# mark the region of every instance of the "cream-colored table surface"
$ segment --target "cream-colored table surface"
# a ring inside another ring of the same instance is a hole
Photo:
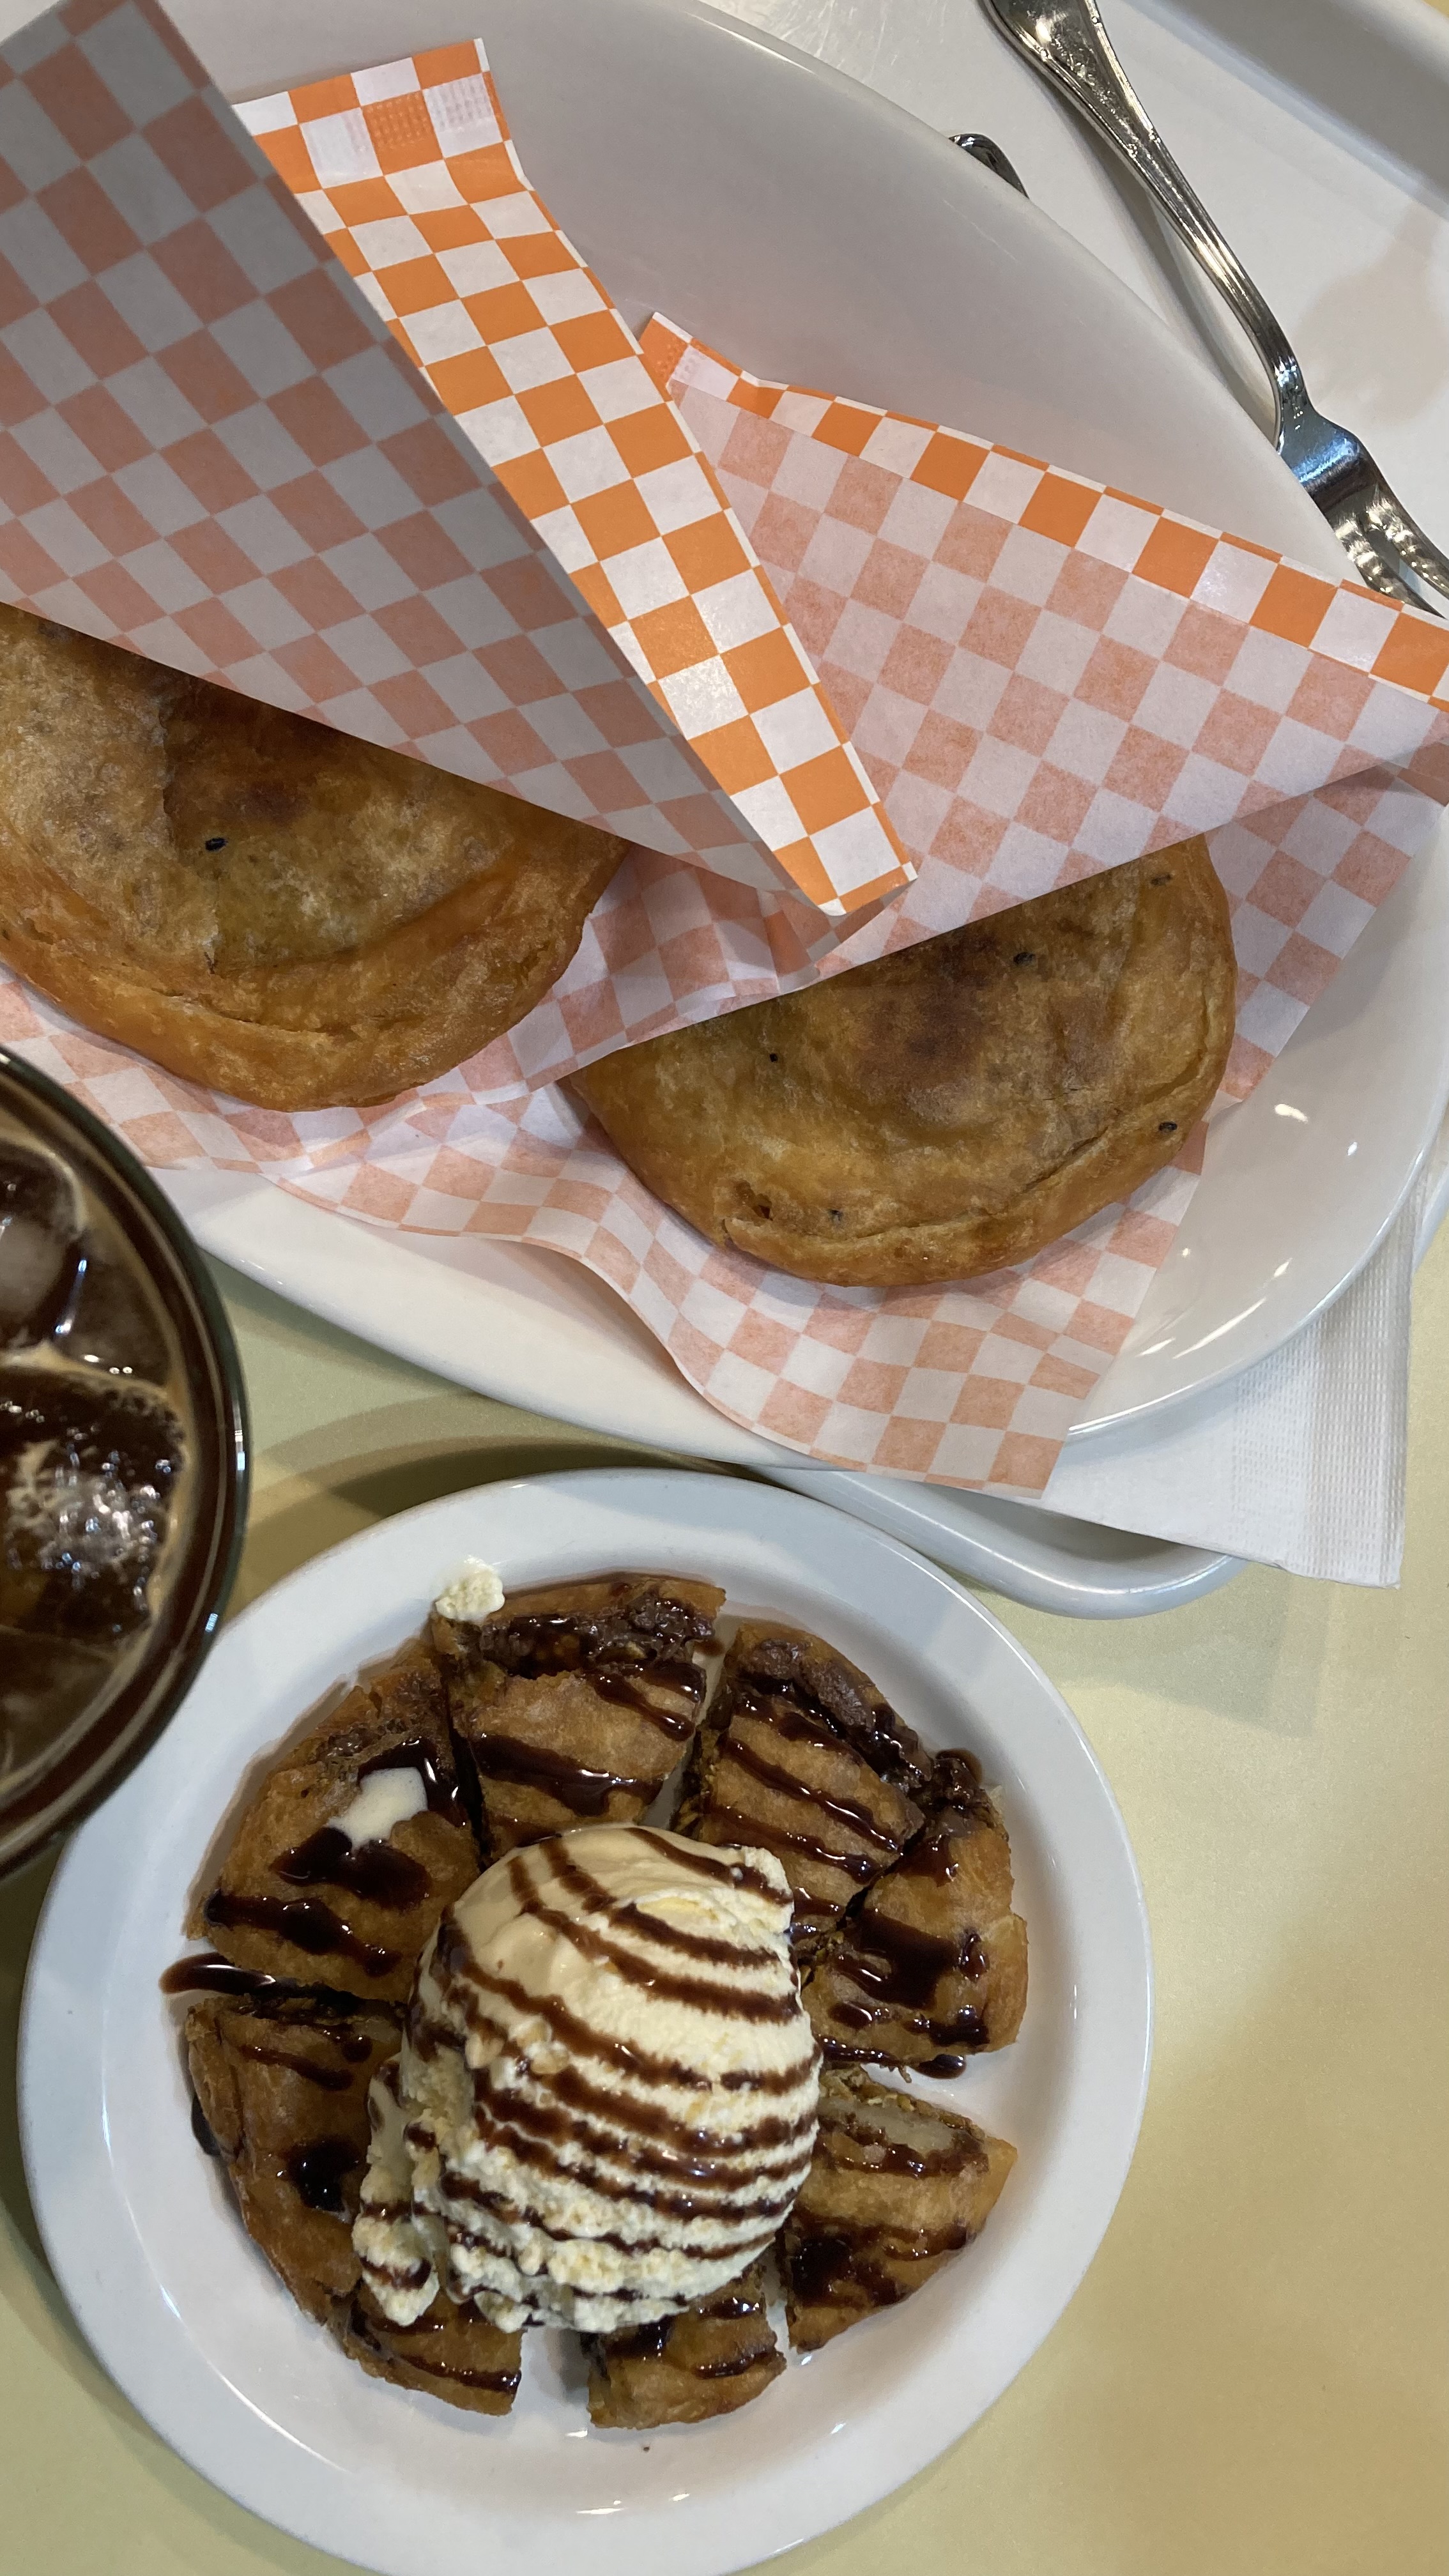
[[[1254,1569],[1201,1603],[1144,1623],[1087,1625],[995,1605],[1067,1695],[1107,1766],[1137,1847],[1152,1918],[1158,1970],[1158,2036],[1150,2100],[1135,2169],[1103,2249],[1062,2323],[993,2412],[954,2450],[885,2505],[785,2561],[791,2576],[871,2576],[883,2563],[934,2576],[1445,2576],[1449,2553],[1445,2479],[1449,1956],[1449,1447],[1442,1430],[1449,1351],[1449,1234],[1419,1278],[1408,1557],[1399,1594],[1353,1593]],[[39,1866],[0,1896],[0,2576],[322,2576],[340,2566],[237,2509],[170,2454],[113,2389],[80,2340],[43,2261],[21,2174],[10,2073],[20,1976],[48,1871]],[[482,1478],[640,1455],[453,1390],[231,1280],[227,1284],[254,1400],[258,1485],[239,1599],[378,1516]]]

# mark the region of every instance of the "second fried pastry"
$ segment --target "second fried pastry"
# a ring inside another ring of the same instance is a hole
[[[719,1586],[670,1576],[623,1573],[590,1581],[510,1594],[504,1610],[481,1622],[434,1618],[432,1634],[445,1672],[451,1723],[475,1769],[493,1856],[581,1824],[636,1822],[693,1742],[705,1691],[704,1655],[714,1646],[713,1621],[725,1598]]]
[[[1026,1924],[1012,1909],[1013,1880],[1008,1836],[993,1802],[976,1781],[967,1756],[938,1756],[931,1792],[937,1809],[901,1861],[868,1891],[817,1965],[804,1997],[814,2026],[832,2057],[876,2062],[940,2077],[957,2074],[969,2055],[1004,2047],[1017,2037],[1028,1989]]]

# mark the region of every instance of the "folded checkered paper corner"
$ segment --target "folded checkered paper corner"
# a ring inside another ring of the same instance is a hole
[[[761,385],[662,323],[613,359],[573,324],[601,329],[609,306],[519,173],[476,48],[434,55],[252,110],[287,183],[249,145],[151,0],[80,1],[0,49],[0,586],[23,605],[565,809],[617,821],[659,750],[701,765],[700,742],[662,734],[665,677],[645,677],[607,621],[641,545],[689,591],[689,521],[621,543],[629,522],[584,508],[558,477],[559,450],[607,426],[620,489],[659,471],[619,423],[674,424],[705,482],[700,524],[738,539],[750,575],[911,856],[915,880],[852,925],[740,861],[716,864],[653,773],[648,832],[629,820],[637,844],[554,994],[508,1038],[443,1080],[377,1111],[285,1117],[202,1095],[0,982],[0,1034],[67,1083],[154,1164],[257,1173],[368,1224],[464,1237],[505,1235],[574,1256],[613,1284],[692,1382],[731,1417],[817,1457],[1014,1494],[1042,1490],[1063,1439],[1132,1323],[1190,1200],[1202,1134],[1126,1203],[1028,1263],[964,1288],[836,1291],[709,1246],[661,1207],[552,1085],[610,1047],[838,970],[1205,827],[1228,890],[1242,978],[1243,1027],[1229,1088],[1242,1092],[1273,1059],[1447,799],[1445,636],[1427,620],[1294,570],[1263,551],[959,435],[823,396]],[[436,340],[421,369],[409,335],[473,331],[452,354],[498,361],[504,418],[534,442],[494,467]],[[776,753],[742,689],[725,703],[735,793]],[[598,368],[638,409],[570,414]],[[383,210],[372,173],[318,178],[366,143],[401,210]]]
[[[867,911],[909,882],[912,866],[859,747],[716,478],[696,431],[524,176],[479,44],[456,44],[230,110],[155,0],[68,0],[0,46],[0,254],[6,259],[0,583],[18,603],[623,833],[627,839],[838,917]],[[1024,503],[1018,537],[1082,517],[1089,555],[1103,552],[1103,495],[1050,476]],[[949,498],[970,443],[923,430],[907,476],[913,494]],[[1187,535],[1160,515],[1140,570],[1175,579]],[[1108,830],[1099,812],[1085,854],[1098,866],[1132,854],[1130,817]],[[1326,651],[1362,659],[1362,602],[1342,603]],[[1000,494],[1041,472],[993,452],[984,485]],[[1389,678],[1418,671],[1403,642],[1375,654]]]
[[[69,0],[0,46],[0,231],[4,234],[0,590],[20,605],[702,865],[841,917],[875,902],[910,874],[876,794],[694,442],[605,295],[522,177],[478,46],[464,44],[246,109],[261,151],[153,0]],[[733,736],[747,708],[752,741],[771,753],[745,775]]]

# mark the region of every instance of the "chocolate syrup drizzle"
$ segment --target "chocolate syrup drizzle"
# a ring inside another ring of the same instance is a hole
[[[219,1929],[249,1928],[273,1932],[309,1957],[335,1955],[350,1959],[370,1981],[386,1976],[401,1962],[402,1951],[367,1942],[355,1935],[332,1908],[314,1898],[291,1900],[235,1894],[218,1887],[207,1900],[203,1909],[205,1922]]]
[[[358,2299],[353,2300],[348,2322],[350,2335],[382,2360],[400,2363],[424,2376],[513,2397],[521,2383],[520,2369],[485,2369],[443,2361],[413,2349],[415,2339],[441,2332],[469,2317],[467,2308],[452,2313],[436,2305],[404,2329],[373,2318]]]
[[[528,1789],[552,1799],[570,1815],[585,1820],[605,1817],[613,1799],[627,1799],[637,1807],[649,1805],[681,1748],[693,1735],[708,1682],[699,1656],[716,1645],[709,1615],[656,1587],[639,1591],[638,1578],[622,1576],[616,1580],[617,1604],[535,1611],[517,1608],[461,1633],[458,1649],[469,1666],[492,1667],[512,1681],[538,1681],[578,1674],[601,1700],[627,1708],[666,1740],[667,1760],[646,1775],[590,1767],[566,1752],[490,1727],[486,1702],[468,1729],[468,1749],[479,1777]],[[672,1708],[662,1693],[685,1705]]]
[[[330,1885],[354,1894],[386,1911],[407,1911],[425,1901],[431,1884],[427,1866],[386,1838],[376,1838],[357,1846],[337,1827],[331,1824],[316,1831],[301,1844],[283,1853],[271,1864],[274,1874],[286,1884],[301,1886]],[[414,1770],[423,1780],[428,1810],[456,1827],[466,1825],[465,1810],[455,1781],[440,1774],[432,1745],[420,1737],[394,1745],[358,1765],[357,1781],[391,1770]]]
[[[353,2142],[341,2137],[327,2136],[300,2144],[287,2159],[286,2172],[305,2205],[314,2210],[342,2216],[348,2215],[348,2205],[342,2190],[343,2182],[364,2163],[364,2152]]]
[[[982,2004],[955,2001],[952,1990],[958,1978],[977,1985],[988,1975],[990,1961],[976,1927],[964,1923],[937,1934],[898,1919],[873,1898],[853,1920],[829,1963],[832,1979],[844,1982],[861,1999],[829,1995],[826,2054],[833,2062],[900,2062],[902,2034],[929,2040],[936,2053],[917,2070],[944,2078],[961,2072],[967,2056],[988,2046],[988,2020]],[[897,1890],[910,1881],[943,1888],[959,1875],[958,1841],[989,1804],[977,1787],[970,1813],[958,1808],[943,1810],[915,1841],[893,1883]],[[879,2046],[835,2035],[879,2030]],[[943,1989],[954,2006],[945,2016],[936,2011]]]
[[[606,2336],[588,2338],[590,2353],[606,2373],[621,2365],[664,2360],[683,2377],[706,2383],[735,2378],[774,2360],[777,2349],[762,2299],[734,2285],[729,2286],[678,2314]],[[730,2349],[731,2336],[711,2336],[710,2326],[736,2324],[748,2319],[759,2329],[737,2349]]]
[[[473,2084],[480,2136],[541,2172],[566,2173],[602,2192],[629,2199],[619,2165],[652,2178],[649,2204],[663,2220],[729,2222],[741,2262],[773,2240],[808,2165],[815,2119],[762,2118],[729,2139],[692,2126],[646,2095],[652,2086],[698,2085],[698,2071],[596,2032],[557,2001],[480,1970],[446,1914],[438,1934],[437,1975],[445,1993],[476,1992],[468,2018],[489,2027],[488,1998],[539,2015],[570,2054],[544,2103],[480,2074]],[[955,1874],[938,1811],[989,1808],[972,1755],[928,1756],[878,1692],[814,1641],[770,1634],[753,1642],[716,1705],[715,1748],[759,1784],[867,1846],[845,1851],[821,1832],[770,1824],[737,1807],[707,1804],[708,1830],[775,1851],[795,1880],[801,1863],[834,1870],[863,1889],[900,1859],[925,1810],[937,1812],[910,1852],[911,1867],[939,1853],[933,1874]],[[637,1593],[625,1610],[514,1612],[457,1636],[463,1656],[525,1681],[577,1672],[602,1699],[629,1708],[676,1748],[693,1737],[708,1683],[698,1655],[716,1645],[709,1617],[662,1592]],[[600,1882],[565,1855],[559,1890],[594,1901],[591,1922],[516,1890],[542,1921],[589,1957],[663,1999],[759,2022],[793,2019],[797,1998],[738,1988],[708,1971],[759,1967],[768,1952],[681,1930],[636,1904],[609,1908]],[[976,1931],[938,1937],[858,1908],[837,1960],[861,1999],[833,2004],[832,2019],[854,2031],[900,2017],[947,2051],[914,2071],[953,2074],[987,2038],[983,2016],[968,2006],[946,2021],[930,2015],[943,1976],[979,1982],[990,1964]],[[798,2305],[893,2304],[915,2284],[901,2272],[970,2242],[970,2227],[911,2233],[816,2224],[796,2211],[786,2281]],[[287,1886],[339,1888],[387,1911],[407,1912],[427,1898],[428,1870],[388,1839],[357,1846],[334,1827],[322,1827],[272,1865]],[[481,1776],[542,1791],[579,1819],[603,1818],[616,1794],[648,1803],[661,1779],[587,1767],[552,1749],[486,1730],[460,1745]],[[319,1899],[250,1898],[216,1891],[203,1910],[209,1923],[274,1931],[308,1956],[341,1955],[372,1981],[391,1972],[405,1952],[361,1939]],[[764,1721],[780,1741],[848,1747],[913,1807],[904,1831],[866,1799],[811,1785],[754,1739],[719,1740],[734,1714]],[[351,2008],[354,1998],[241,1969],[214,1953],[180,1959],[160,1980],[166,1993],[220,1992],[277,2009],[305,1996]],[[458,2312],[429,2313],[404,2330],[377,2322],[354,2300],[350,2331],[382,2356],[427,2375],[512,2396],[520,2375],[429,2360],[410,2347]],[[320,2136],[295,2148],[285,2168],[306,2207],[346,2216],[345,2183],[364,2158],[349,2140]],[[415,1739],[360,1764],[357,1777],[408,1766],[423,1776],[429,1811],[465,1824],[463,1799],[427,1742]],[[940,2148],[873,2139],[871,2169],[916,2177],[959,2170],[977,2148],[966,2134]],[[330,2093],[347,2090],[374,2045],[359,2033],[338,2041],[348,2065],[330,2068],[256,2041],[244,2051]],[[514,2219],[518,2210],[462,2173],[447,2173],[448,2233],[459,2244],[496,2241],[465,2223],[466,2206]],[[666,2355],[678,2316],[593,2342],[622,2360]],[[775,2356],[767,2326],[765,2343],[676,2366],[703,2380],[738,2376]],[[769,1880],[700,1843],[686,1856],[669,1840],[670,1859],[773,1895]],[[765,2323],[763,2303],[735,2284],[688,2314]],[[789,2095],[807,2080],[815,2052],[763,2079],[743,2070],[721,2084]],[[414,2005],[408,2035],[421,2055],[459,2041]],[[659,2247],[660,2237],[606,2232],[600,2242],[633,2252]],[[893,2058],[863,2042],[827,2041],[829,2057]],[[193,2096],[192,2127],[206,2153],[222,2152]],[[589,2061],[631,2078],[627,2092],[590,2078]],[[797,1900],[807,1929],[831,1917]]]
[[[712,1840],[732,1839],[769,1849],[780,1860],[797,1894],[793,1940],[805,1950],[833,1923],[852,1890],[861,1892],[898,1859],[922,1819],[916,1798],[927,1793],[930,1765],[916,1738],[867,1682],[815,1640],[786,1632],[745,1633],[732,1649],[712,1715],[700,1829]],[[816,1745],[832,1759],[832,1779],[817,1783],[785,1751],[790,1745]],[[849,1794],[838,1780],[843,1757],[852,1757],[856,1794]],[[764,1801],[748,1798],[747,1780],[768,1793]],[[882,1787],[867,1795],[872,1773]]]
[[[197,1991],[250,1996],[278,1986],[281,1982],[263,1972],[242,1968],[215,1952],[184,1955],[163,1972],[158,1982],[162,1992],[174,1996]]]
[[[603,1818],[610,1797],[618,1794],[651,1801],[658,1785],[654,1779],[586,1767],[567,1754],[491,1732],[470,1741],[470,1751],[479,1776],[537,1790],[554,1799],[576,1817],[594,1819]]]
[[[797,2213],[781,2255],[781,2269],[791,2309],[883,2306],[898,2304],[918,2286],[915,2267],[961,2249],[972,2241],[976,2231],[964,2223],[903,2237],[884,2227],[846,2231],[835,2222],[818,2228]],[[884,2256],[902,2265],[898,2272],[885,2268]]]
[[[911,2225],[911,2202],[906,2196],[892,2222],[851,2225],[834,2212],[823,2217],[797,2205],[779,2247],[781,2274],[791,2309],[846,2308],[855,2311],[897,2304],[919,2286],[922,2265],[932,2265],[972,2241],[977,2229],[959,2220],[930,2229]],[[920,2140],[909,2135],[917,2120],[906,2104],[900,2108],[908,2135],[892,2135],[874,2125],[866,2104],[843,2117],[823,2103],[816,2165],[873,2175],[896,2174],[915,2180],[958,2175],[986,2164],[985,2149],[973,2129],[920,2118]]]
[[[615,1582],[616,1604],[538,1612],[516,1607],[468,1631],[468,1659],[495,1665],[515,1679],[536,1679],[574,1671],[583,1672],[601,1695],[626,1705],[681,1743],[693,1732],[693,1714],[702,1704],[707,1680],[695,1653],[712,1651],[716,1645],[711,1616],[656,1584],[640,1591],[637,1577],[621,1576]],[[636,1684],[645,1679],[690,1701],[692,1714],[682,1716],[638,1695]]]

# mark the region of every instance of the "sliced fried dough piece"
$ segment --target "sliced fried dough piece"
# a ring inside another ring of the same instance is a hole
[[[243,1814],[214,1886],[192,1912],[187,1928],[243,1967],[274,1976],[400,2002],[408,1995],[416,1962],[443,1909],[479,1872],[478,1846],[460,1798],[439,1670],[429,1650],[414,1643],[384,1672],[355,1688],[319,1728],[284,1754]]]
[[[458,2306],[440,2290],[424,2314],[405,2327],[390,2323],[365,2284],[337,2312],[332,2323],[343,2350],[369,2373],[434,2396],[455,2406],[489,2415],[506,2415],[512,2407],[521,2377],[521,2333],[502,2331],[471,2306]]]
[[[796,1947],[805,1955],[853,1899],[895,1862],[922,1820],[914,1793],[925,1788],[929,1765],[917,1741],[865,1675],[820,1637],[768,1623],[745,1622],[731,1644],[696,1759],[679,1827],[710,1843],[762,1847],[779,1859],[796,1895]]]
[[[625,1573],[512,1595],[501,1613],[480,1623],[434,1619],[432,1634],[445,1671],[451,1724],[475,1767],[493,1855],[585,1823],[632,1823],[642,1817],[694,1738],[705,1689],[704,1655],[714,1646],[713,1623],[725,1596],[716,1585],[663,1575]]]
[[[798,2351],[815,2351],[863,2317],[912,2296],[949,2258],[979,2235],[1016,2160],[1016,2149],[961,2116],[875,2084],[856,2069],[829,2073],[822,2083],[819,2132],[812,2165],[778,2241],[791,2342]]]
[[[1233,1037],[1236,969],[1227,900],[1201,839],[1093,876],[793,993],[616,1051],[574,1077],[574,1086],[643,1182],[706,1236],[797,1276],[827,1282],[902,1285],[971,1277],[1023,1260],[1133,1189],[1174,1155],[1219,1088]]]
[[[133,1047],[181,1076],[281,1110],[380,1100],[459,1065],[524,1016],[556,980],[575,951],[587,914],[625,855],[624,841],[399,754],[0,605],[0,724],[7,750],[0,790],[0,956],[92,1029]]]
[[[899,1863],[868,1891],[859,1909],[848,1918],[809,1978],[804,1998],[814,2026],[832,2059],[853,2058],[941,2076],[958,2074],[967,2056],[1004,2047],[1016,2037],[1025,2006],[1027,1983],[1027,1926],[1012,1910],[1013,1881],[1008,1836],[993,1803],[956,1756],[938,1762],[938,1780],[958,1803],[942,1805]]]
[[[766,2313],[763,2272],[757,2264],[718,2292],[671,2318],[609,2336],[588,2338],[590,2415],[596,2426],[640,2430],[667,2423],[694,2423],[736,2411],[759,2395],[786,2368]]]
[[[299,2305],[314,2318],[328,2319],[335,2299],[349,2295],[361,2274],[351,2235],[369,2143],[368,2092],[372,2076],[398,2047],[399,2016],[385,2009],[353,2009],[325,1997],[265,1992],[255,1996],[211,1996],[190,2007],[184,2027],[191,2080],[210,2143],[226,2164],[245,2226]]]

